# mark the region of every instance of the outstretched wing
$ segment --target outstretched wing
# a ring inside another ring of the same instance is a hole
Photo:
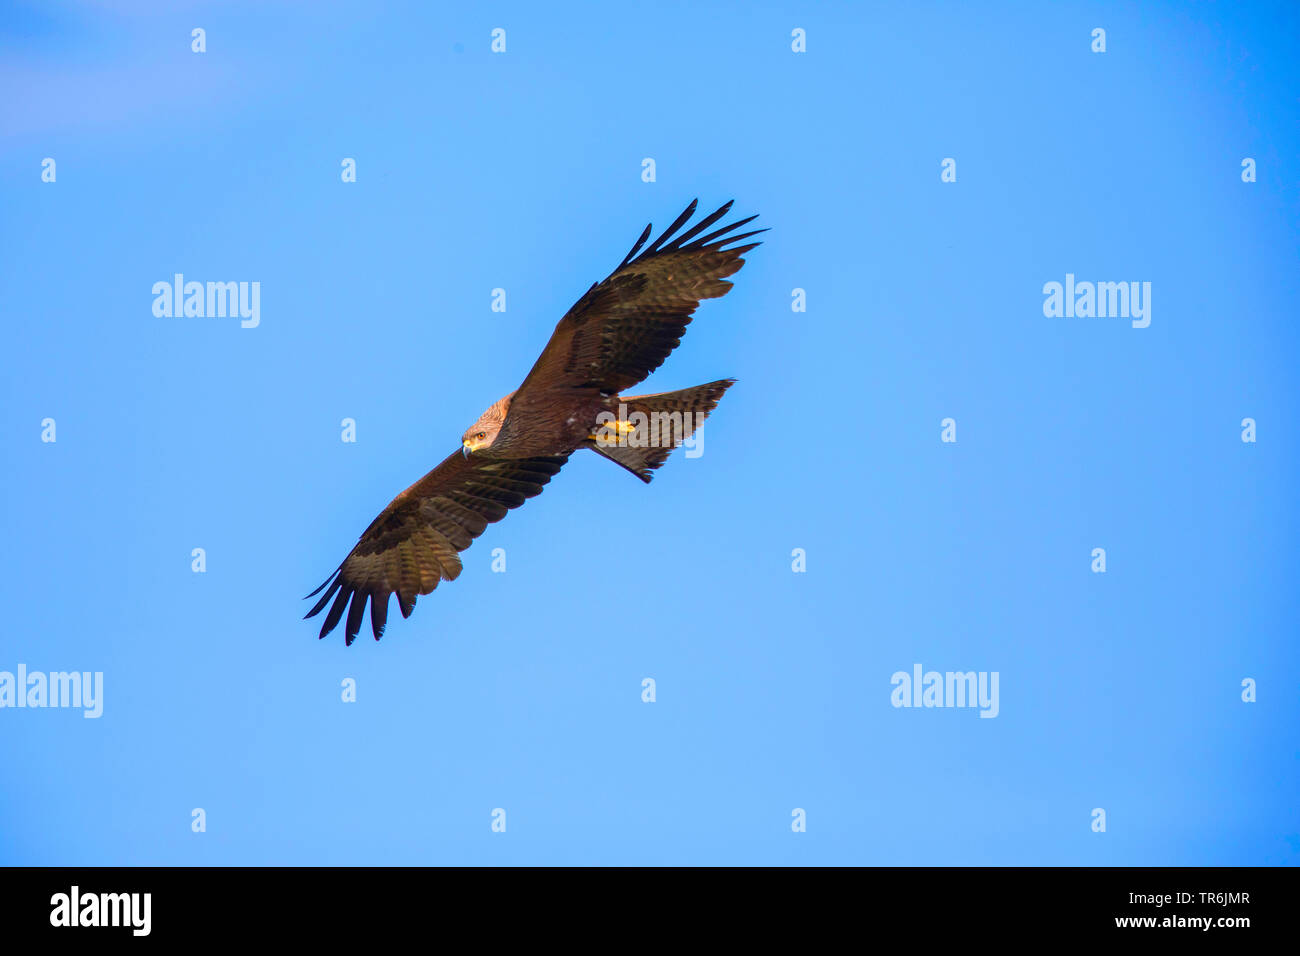
[[[372,632],[377,641],[384,631],[390,594],[396,593],[403,618],[411,615],[417,596],[432,592],[441,580],[454,580],[463,569],[459,556],[487,526],[539,493],[564,464],[568,456],[499,460],[466,457],[458,450],[417,482],[397,496],[369,526],[341,565],[308,599],[325,590],[323,596],[305,617],[317,615],[333,600],[320,632],[321,639],[335,627],[347,609],[346,642],[349,646],[359,632],[368,599],[371,603]]]
[[[683,213],[647,247],[652,228],[648,225],[622,263],[606,280],[592,286],[560,321],[535,365],[512,399],[510,419],[546,411],[555,393],[587,388],[613,394],[637,384],[658,368],[677,345],[701,300],[724,295],[733,285],[724,279],[739,270],[745,261],[740,257],[760,243],[723,248],[764,231],[734,232],[757,217],[751,216],[701,236],[731,209],[730,201],[679,235],[673,236],[692,216],[698,203],[693,200]]]

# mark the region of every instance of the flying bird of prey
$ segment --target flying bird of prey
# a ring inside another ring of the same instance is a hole
[[[349,646],[359,633],[368,601],[375,640],[384,633],[390,596],[395,593],[403,618],[411,615],[417,596],[431,593],[442,580],[454,580],[462,571],[460,555],[486,527],[539,493],[575,451],[587,447],[648,482],[676,445],[689,438],[735,380],[726,379],[674,392],[635,396],[620,394],[648,377],[678,345],[701,300],[723,296],[733,285],[724,279],[743,267],[742,255],[760,243],[735,244],[766,230],[735,231],[758,217],[751,216],[702,235],[731,210],[731,201],[677,235],[697,209],[695,201],[648,247],[652,227],[648,225],[623,261],[607,278],[591,287],[558,323],[547,345],[519,388],[491,405],[463,435],[461,448],[400,494],[374,519],[344,561],[310,597],[325,591],[305,617],[310,618],[329,606],[319,637],[332,632],[347,611],[345,639]],[[657,435],[648,422],[682,424],[672,436]]]

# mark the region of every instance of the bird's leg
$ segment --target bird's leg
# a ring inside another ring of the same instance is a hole
[[[624,419],[618,419],[605,423],[599,424],[594,432],[587,437],[599,445],[611,446],[620,444],[625,437],[633,433],[636,429],[636,425]]]

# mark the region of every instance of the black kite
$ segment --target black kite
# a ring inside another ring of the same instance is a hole
[[[722,297],[733,285],[724,279],[742,268],[742,255],[760,244],[730,245],[766,230],[734,233],[755,215],[700,236],[730,210],[730,201],[673,239],[697,208],[695,201],[642,252],[652,228],[648,225],[626,257],[608,278],[592,286],[560,321],[539,358],[519,388],[490,406],[464,434],[461,448],[395,498],[369,526],[342,564],[309,598],[328,588],[306,617],[313,617],[333,601],[319,634],[323,639],[347,613],[345,639],[350,646],[359,632],[368,601],[375,640],[384,633],[390,595],[396,593],[403,618],[410,615],[418,597],[434,590],[441,580],[454,580],[462,570],[460,555],[487,526],[539,493],[577,449],[590,448],[648,482],[676,445],[690,436],[735,380],[728,379],[674,392],[637,396],[619,395],[657,369],[680,341],[701,299]],[[674,426],[674,434],[661,441],[650,421]]]

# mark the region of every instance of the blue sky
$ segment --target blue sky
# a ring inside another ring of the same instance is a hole
[[[1300,858],[1300,659],[1297,649],[1297,224],[1300,220],[1296,8],[1283,4],[791,4],[531,5],[19,2],[0,12],[0,281],[3,285],[4,607],[0,670],[102,672],[103,710],[0,708],[0,862],[16,864],[1295,864]],[[771,226],[726,298],[704,303],[681,346],[642,391],[738,378],[707,426],[702,458],[675,454],[649,487],[588,453],[465,552],[466,570],[375,641],[318,640],[302,603],[389,499],[444,457],[483,408],[519,383],[567,306],[618,263],[647,220],[663,227],[695,196]],[[179,272],[194,280],[260,282],[260,322],[154,316],[152,286]],[[892,676],[914,667],[999,674],[999,709],[893,707]],[[1044,284],[1077,280],[1150,282],[1151,320],[1044,316]]]

